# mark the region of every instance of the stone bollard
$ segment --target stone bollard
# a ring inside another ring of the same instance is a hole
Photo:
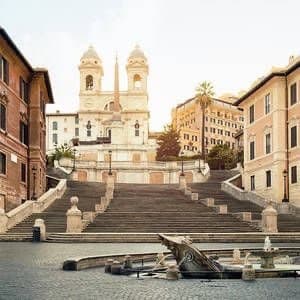
[[[67,217],[67,228],[66,232],[69,233],[80,233],[82,230],[82,213],[77,207],[78,202],[79,200],[77,196],[74,196],[70,199],[72,206],[66,213]]]
[[[233,252],[233,258],[232,263],[235,264],[241,264],[242,262],[240,255],[240,250],[238,249],[234,249]]]
[[[251,281],[255,280],[255,270],[251,264],[248,264],[244,266],[242,273],[242,279],[245,281]]]
[[[124,264],[123,262],[124,268],[129,268],[131,269],[133,265],[132,264],[131,256],[130,255],[126,255],[124,258]]]
[[[252,213],[250,212],[242,212],[242,220],[247,222],[251,222],[252,220]]]
[[[113,261],[113,259],[108,259],[105,263],[105,273],[111,273],[111,268]]]
[[[192,193],[191,196],[191,200],[196,201],[198,200],[198,193]]]
[[[5,209],[0,208],[0,233],[5,233],[7,230],[7,226],[8,218],[4,210]]]
[[[277,223],[277,214],[278,216],[276,209],[273,208],[271,204],[270,202],[262,212],[262,228],[263,232],[267,232],[274,233],[278,232]]]
[[[227,212],[227,205],[226,204],[224,205],[220,205],[216,206],[217,210],[218,213],[221,214],[227,214],[228,210]]]
[[[46,227],[43,219],[36,219],[34,225],[34,227],[39,227],[40,229],[40,241],[45,241],[46,239]]]
[[[178,280],[179,278],[179,273],[177,265],[173,264],[169,266],[168,267],[168,268],[166,272],[166,279],[171,280]]]
[[[114,260],[111,266],[111,274],[116,275],[122,274],[121,273],[121,265],[119,261],[115,260]]]
[[[186,179],[184,175],[180,175],[179,178],[179,189],[185,191],[187,187]]]

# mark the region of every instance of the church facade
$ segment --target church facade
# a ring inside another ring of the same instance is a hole
[[[50,154],[56,147],[62,145],[76,147],[78,159],[86,161],[108,161],[108,151],[112,151],[112,161],[135,162],[155,161],[156,145],[155,140],[149,139],[149,119],[147,83],[148,73],[148,64],[147,59],[142,50],[137,45],[128,58],[126,67],[128,80],[128,89],[124,91],[119,91],[119,65],[116,57],[115,68],[114,89],[110,91],[102,91],[102,80],[104,73],[101,59],[93,47],[89,47],[80,60],[79,70],[80,76],[79,108],[78,112],[73,114],[57,113],[47,115],[48,132],[47,143],[47,150]]]

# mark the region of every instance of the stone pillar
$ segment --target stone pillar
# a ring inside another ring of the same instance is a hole
[[[82,230],[82,212],[77,208],[78,200],[79,202],[78,197],[74,196],[70,199],[72,206],[66,213],[67,217],[67,228],[66,232],[69,233],[80,233]]]
[[[266,208],[262,211],[262,228],[263,232],[267,232],[274,233],[278,232],[277,223],[277,214],[278,216],[276,209],[274,209],[270,203],[269,203]]]
[[[198,193],[192,193],[191,196],[191,200],[196,201],[198,200]]]
[[[179,189],[185,191],[187,187],[186,180],[185,176],[184,175],[180,175],[179,178]]]
[[[43,219],[36,219],[34,225],[34,227],[39,227],[40,229],[40,241],[45,241],[46,239],[46,227]]]
[[[8,219],[4,210],[5,209],[0,208],[0,233],[5,233],[7,230],[7,223]]]
[[[114,176],[113,175],[109,175],[108,174],[106,183],[107,187],[114,187]]]

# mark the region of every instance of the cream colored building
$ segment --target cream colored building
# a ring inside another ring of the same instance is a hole
[[[134,50],[129,55],[126,66],[128,82],[128,89],[125,91],[119,91],[119,68],[117,58],[115,65],[115,72],[114,89],[110,91],[104,91],[102,88],[102,80],[104,73],[102,61],[93,47],[91,47],[85,52],[81,58],[79,68],[80,78],[79,97],[80,103],[78,112],[73,114],[66,113],[47,114],[47,149],[48,153],[54,150],[56,145],[74,145],[78,151],[81,160],[101,161],[108,160],[108,151],[111,150],[114,161],[151,161],[155,160],[156,146],[155,140],[148,138],[149,134],[149,119],[147,82],[148,76],[148,64],[147,59],[142,50],[137,45]]]
[[[257,80],[247,92],[242,96],[238,100],[235,104],[243,108],[245,120],[244,135],[244,165],[243,184],[245,189],[256,193],[263,197],[280,203],[285,198],[294,204],[300,205],[300,179],[299,175],[300,159],[300,73],[300,57],[295,58],[291,57],[288,65],[283,68],[273,68],[271,72]],[[287,171],[286,182],[286,198],[284,194],[284,171]]]
[[[234,135],[239,130],[243,128],[243,115],[242,111],[232,104],[231,96],[230,99],[223,100],[214,98],[211,105],[207,109],[205,115],[205,134],[206,152],[208,153],[211,148],[218,144],[228,144],[231,148],[236,149],[237,147]],[[176,106],[172,111],[172,126],[180,131],[180,141],[182,150],[184,151],[186,155],[196,155],[201,148],[202,112],[200,106],[193,97]]]

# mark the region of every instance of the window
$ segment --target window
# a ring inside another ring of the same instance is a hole
[[[296,83],[295,83],[291,85],[290,88],[290,105],[292,105],[296,103],[297,101],[297,87]]]
[[[270,93],[266,95],[265,98],[265,114],[268,114],[270,111]]]
[[[75,118],[75,124],[79,124],[79,117],[77,115]]]
[[[52,143],[57,145],[58,143],[58,136],[55,132],[52,136]]]
[[[211,144],[215,145],[216,144],[216,140],[213,138],[211,138]]]
[[[21,143],[22,143],[26,145],[28,145],[28,125],[21,121],[20,122],[20,139]]]
[[[25,184],[26,180],[26,164],[22,163],[21,164],[21,182],[24,182]]]
[[[6,155],[4,153],[0,152],[0,174],[6,174]]]
[[[255,190],[255,177],[253,174],[250,178],[250,187],[251,191]]]
[[[79,136],[79,128],[75,128],[75,135],[76,137]]]
[[[91,126],[92,128],[91,123],[92,122],[88,121],[86,126],[87,130],[87,136],[90,137],[91,137]]]
[[[265,135],[265,150],[266,154],[267,154],[271,153],[271,134],[269,133]]]
[[[249,122],[252,123],[254,122],[254,105],[251,105],[249,109]]]
[[[205,127],[205,132],[208,132],[208,127]]]
[[[255,142],[253,141],[251,142],[250,143],[250,160],[253,160],[255,157]]]
[[[271,187],[271,171],[269,170],[267,171],[266,172],[266,187]]]
[[[292,128],[291,126],[291,148],[296,147],[297,145],[297,126],[293,126]]]
[[[23,99],[27,104],[28,102],[28,92],[29,90],[28,83],[24,81],[24,80],[21,76],[19,79],[19,95],[21,99]]]
[[[9,84],[9,65],[7,61],[4,57],[0,55],[0,79],[4,81],[8,86]]]
[[[53,130],[57,130],[58,128],[58,124],[55,120],[53,123],[52,121],[52,128]]]
[[[134,128],[135,126],[135,136],[138,137],[139,135],[139,130],[140,126],[137,120],[136,121]]]
[[[292,166],[291,169],[291,182],[292,184],[297,182],[297,166]]]
[[[0,103],[0,129],[4,130],[5,132],[6,128],[6,106],[4,104]]]
[[[92,90],[93,88],[93,79],[92,75],[87,75],[86,78],[86,90]]]

